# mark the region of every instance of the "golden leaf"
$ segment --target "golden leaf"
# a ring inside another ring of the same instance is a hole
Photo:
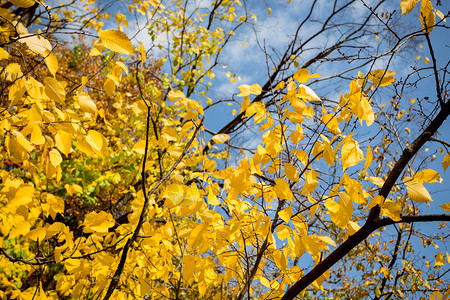
[[[57,102],[61,104],[64,104],[65,96],[66,94],[63,85],[58,81],[54,78],[50,77],[46,77],[44,80],[45,86],[45,92],[50,99]]]
[[[34,0],[10,0],[10,2],[14,5],[24,8],[28,8],[36,4],[36,1]]]
[[[72,139],[73,138],[72,134],[69,133],[63,130],[58,130],[54,138],[55,138],[55,142],[56,146],[60,152],[68,156],[70,152]]]
[[[402,16],[403,14],[407,15],[414,7],[416,3],[416,0],[401,0],[400,3],[400,7],[402,12]]]
[[[43,56],[45,57],[44,60],[51,74],[55,77],[58,69],[58,62],[57,58],[51,51],[47,50],[44,54]]]
[[[408,195],[411,199],[412,200],[416,202],[425,202],[432,201],[431,197],[429,193],[424,186],[424,185],[416,180],[409,177],[405,177],[403,181],[407,187],[407,191]]]
[[[349,139],[342,147],[341,151],[342,155],[342,157],[343,171],[344,171],[350,167],[354,166],[359,163],[362,159],[364,159],[363,153],[359,146],[358,142],[352,139]]]
[[[99,31],[98,35],[101,39],[103,45],[107,48],[115,52],[121,53],[129,55],[133,52],[133,48],[132,44],[126,35],[126,34],[121,31],[117,30],[108,30],[104,31]]]

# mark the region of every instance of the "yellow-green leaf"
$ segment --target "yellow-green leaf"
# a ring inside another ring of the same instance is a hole
[[[403,180],[407,188],[407,191],[408,195],[413,201],[418,202],[425,202],[432,201],[431,197],[429,193],[424,186],[424,185],[416,180],[409,177],[405,177],[404,180]]]
[[[126,35],[126,34],[121,31],[117,30],[108,30],[104,31],[99,31],[98,35],[101,39],[104,46],[111,50],[116,52],[121,53],[128,55],[133,52],[133,48],[132,44]]]

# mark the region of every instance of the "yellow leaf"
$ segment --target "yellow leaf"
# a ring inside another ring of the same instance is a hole
[[[87,112],[93,114],[94,116],[97,112],[97,106],[88,94],[84,92],[82,92],[77,95],[77,98],[80,106],[80,108],[83,112]]]
[[[400,2],[400,6],[402,13],[402,15],[405,14],[407,15],[414,7],[416,3],[416,0],[401,0]]]
[[[294,73],[293,78],[296,80],[300,83],[305,83],[311,78],[321,77],[320,76],[319,74],[309,74],[308,70],[304,68],[301,68]]]
[[[382,178],[378,177],[366,177],[367,180],[371,181],[371,182],[379,187],[382,187],[383,186],[385,181]]]
[[[446,202],[448,203],[445,203],[440,206],[443,210],[448,211],[450,211],[450,202]]]
[[[133,146],[132,150],[138,153],[139,154],[143,155],[145,152],[145,144],[146,146],[145,140],[140,140]]]
[[[45,55],[46,51],[51,51],[52,49],[50,42],[43,37],[39,35],[21,35],[19,41],[26,44],[27,46],[33,53],[41,55]]]
[[[432,4],[430,0],[422,0],[421,4],[420,15],[419,14],[420,22],[421,24],[424,32],[430,33],[433,31],[435,23],[435,14],[433,11]]]
[[[17,224],[14,224],[14,226],[12,230],[10,231],[9,235],[9,239],[13,239],[22,235],[27,235],[25,234],[29,233],[31,225],[30,224],[28,221],[24,221]]]
[[[53,148],[49,153],[49,156],[51,164],[55,167],[59,166],[63,160],[61,155],[59,151],[57,149]]]
[[[340,129],[339,128],[339,123],[337,118],[332,114],[327,114],[322,117],[322,121],[328,128],[332,133],[337,134],[341,133]]]
[[[318,175],[315,171],[311,170],[311,171],[306,173],[304,184],[301,194],[303,195],[304,194],[310,193],[318,186],[318,182],[317,179]]]
[[[87,233],[93,232],[102,233],[107,233],[109,229],[110,228],[114,226],[115,222],[111,214],[104,211],[100,211],[99,213],[95,212],[92,212],[86,215],[83,224],[84,227],[85,225],[84,231]]]
[[[241,105],[240,114],[246,111],[247,107],[248,108],[250,104],[250,98],[247,96],[245,96],[243,101]]]
[[[142,43],[143,42],[139,42],[140,49],[141,59],[141,63],[145,63],[144,62],[146,59],[146,52],[145,48]]]
[[[28,8],[36,4],[36,1],[34,0],[10,0],[10,2],[14,5],[24,8]]]
[[[441,267],[439,266],[445,265],[445,260],[443,254],[439,251],[435,258],[435,269],[439,269]]]
[[[359,163],[362,159],[364,159],[362,150],[359,147],[359,143],[352,139],[349,139],[342,147],[341,151],[342,155],[342,157],[343,171],[344,171],[348,168],[354,166]]]
[[[7,59],[8,59],[10,55],[9,54],[7,51],[0,47],[0,60]]]
[[[52,52],[47,50],[44,54],[44,60],[51,74],[55,77],[58,69],[58,62],[57,58]]]
[[[281,178],[278,178],[274,180],[276,184],[273,188],[273,189],[275,192],[277,197],[281,199],[285,199],[289,200],[293,199],[293,195],[290,189],[289,185],[285,180]]]
[[[186,97],[182,91],[176,90],[172,90],[168,93],[168,97],[170,101],[175,101],[179,99],[183,99],[186,98]]]
[[[280,240],[284,240],[288,239],[291,235],[291,231],[293,231],[288,227],[284,225],[279,225],[276,230],[277,231],[277,235]]]
[[[23,238],[28,239],[35,241],[40,240],[38,241],[43,241],[45,238],[47,234],[47,232],[46,228],[40,227],[39,227],[32,230]]]
[[[365,174],[365,173],[370,166],[372,162],[373,158],[373,157],[370,145],[369,143],[366,154],[365,166],[364,164],[363,174]]]
[[[105,81],[104,86],[105,91],[108,96],[111,97],[113,96],[117,86],[113,79],[112,80],[109,76]]]
[[[209,189],[208,196],[208,204],[211,205],[220,205],[221,203],[217,198],[213,191],[211,190],[213,189]]]
[[[384,197],[380,195],[375,195],[377,196],[374,196],[370,202],[367,207],[367,209],[370,209],[375,206],[378,205],[381,207],[384,202]]]
[[[11,140],[12,140],[16,141],[21,149],[17,149],[20,151],[22,151],[31,152],[34,148],[31,144],[20,132],[16,131],[12,131],[12,135]]]
[[[282,81],[280,82],[276,85],[275,90],[279,90],[284,88],[285,84],[285,83],[286,82]]]
[[[72,139],[73,138],[72,134],[69,133],[63,130],[59,130],[55,136],[55,142],[56,146],[60,152],[68,156],[70,152]]]
[[[437,172],[431,169],[426,169],[416,173],[413,177],[413,179],[421,183],[428,183],[439,182],[439,181],[441,178],[440,174]]]
[[[250,93],[256,95],[260,95],[262,91],[262,89],[258,84],[254,84],[250,86]]]
[[[288,206],[282,210],[278,212],[279,217],[285,222],[288,223],[292,215],[292,207],[290,206]]]
[[[106,153],[107,144],[107,140],[106,139],[102,134],[97,131],[93,130],[89,130],[88,134],[86,137],[86,142],[91,146],[95,153],[101,157],[104,157]]]
[[[301,84],[299,86],[299,91],[297,95],[299,97],[306,100],[311,101],[321,101],[320,97],[309,87],[305,85]]]
[[[446,21],[444,14],[440,11],[436,9],[434,9],[436,15],[440,17],[438,18],[441,18],[445,23]]]
[[[402,210],[400,204],[387,199],[388,200],[385,200],[381,207],[381,214],[390,218],[394,221],[399,221],[401,220],[400,215]]]
[[[112,51],[129,55],[133,52],[133,48],[132,44],[126,35],[126,34],[121,31],[117,30],[109,30],[105,31],[99,31],[98,35],[99,35],[104,46]]]
[[[450,153],[447,153],[444,157],[442,161],[442,165],[444,169],[444,173],[450,164]]]
[[[61,104],[64,104],[65,95],[66,95],[63,85],[54,78],[50,77],[46,77],[44,80],[45,86],[45,92],[50,99],[57,102]]]
[[[172,184],[168,186],[167,186],[164,191],[161,197],[166,198],[165,203],[168,208],[172,208],[178,206],[181,202],[183,200],[184,194],[183,188],[180,185],[176,184]]]
[[[103,54],[95,47],[91,49],[89,55],[90,56],[99,56]]]
[[[54,222],[54,223],[50,225],[47,229],[47,237],[50,238],[59,233],[63,232],[67,230],[66,226],[63,223],[59,222]]]
[[[65,184],[64,187],[66,191],[69,195],[81,195],[83,192],[83,188],[80,186],[76,184]]]
[[[211,138],[215,143],[220,144],[221,144],[229,140],[230,138],[231,137],[227,134],[217,134],[215,135]]]
[[[250,85],[244,84],[245,85],[241,85],[237,88],[239,88],[240,92],[237,96],[244,97],[248,96],[252,93],[250,91],[251,87]]]
[[[36,145],[43,145],[45,142],[46,141],[43,135],[42,134],[39,124],[40,123],[36,123],[32,125],[34,126],[33,127],[30,139],[30,142]]]
[[[295,166],[289,163],[285,163],[284,166],[285,174],[288,179],[292,181],[298,182],[299,180],[299,173]]]
[[[261,285],[265,286],[265,287],[270,289],[271,288],[270,281],[264,277],[261,277],[259,278]],[[270,7],[269,10],[270,12]]]
[[[57,214],[59,213],[62,214],[64,213],[64,201],[62,198],[55,196],[52,194],[47,194],[46,197],[46,204],[47,202],[49,208],[48,211],[53,219],[55,219]]]
[[[378,69],[379,70],[374,70],[369,73],[368,78],[370,80],[374,83],[374,85],[382,87],[383,86],[387,86],[395,82],[395,80],[394,75],[397,73],[388,70]]]
[[[403,180],[407,188],[407,191],[408,195],[411,199],[412,200],[416,202],[425,202],[432,201],[430,194],[428,192],[422,183],[421,183],[416,180],[409,177],[405,177],[404,180]]]
[[[336,244],[334,240],[328,236],[318,236],[319,239],[324,242],[335,247],[336,247]]]

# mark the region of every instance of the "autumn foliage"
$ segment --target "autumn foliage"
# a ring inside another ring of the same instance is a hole
[[[254,83],[240,85],[233,99],[239,104],[230,123],[215,133],[204,126],[210,108],[221,101],[207,98],[219,55],[238,29],[258,17],[242,10],[241,1],[213,1],[207,11],[189,8],[188,1],[128,1],[129,16],[116,12],[108,22],[112,9],[95,7],[95,0],[50,7],[39,0],[1,1],[0,17],[0,144],[0,296],[4,299],[286,299],[297,297],[372,298],[408,298],[417,293],[439,299],[449,297],[449,252],[443,249],[418,263],[417,247],[445,245],[446,221],[450,221],[450,203],[435,203],[425,184],[442,182],[441,175],[426,163],[439,159],[444,170],[450,165],[449,142],[421,161],[423,145],[433,140],[450,111],[445,75],[449,66],[438,69],[430,39],[433,29],[444,22],[445,16],[428,1],[397,1],[403,15],[417,12],[418,18],[411,36],[422,36],[432,55],[430,77],[435,78],[435,101],[395,97],[386,104],[381,94],[401,90],[397,70],[377,69],[354,71],[351,78],[343,78],[337,93],[331,100],[309,86],[324,77],[298,64],[298,57],[285,55],[283,59],[289,65],[280,76],[280,68],[274,68],[269,85]],[[165,56],[125,33],[133,14],[147,17],[146,29],[152,41],[167,39]],[[257,146],[250,149],[238,144],[238,127],[244,124],[254,129]],[[437,222],[438,238],[428,238],[414,225],[420,222]],[[400,134],[396,130],[406,118],[418,118],[417,124]],[[77,3],[86,12],[77,14]],[[430,111],[423,107],[437,107]]]

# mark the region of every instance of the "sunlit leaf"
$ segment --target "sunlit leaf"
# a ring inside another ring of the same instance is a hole
[[[64,87],[59,81],[54,78],[50,77],[46,77],[44,80],[45,86],[45,92],[50,99],[59,103],[62,104],[64,103],[66,93],[65,92]]]
[[[217,134],[215,135],[211,138],[215,143],[220,144],[221,144],[229,140],[230,138],[231,137],[227,134]]]
[[[420,12],[420,16],[419,16],[422,27],[424,32],[430,33],[433,31],[435,23],[435,14],[433,11],[432,4],[430,0],[422,0],[421,5]]]
[[[52,52],[47,50],[44,54],[45,59],[44,60],[50,72],[55,77],[58,69],[58,62],[57,58]]]
[[[414,179],[408,177],[404,177],[403,181],[407,188],[407,191],[408,195],[411,199],[412,200],[416,202],[425,202],[432,201],[431,197],[429,193],[426,189],[423,184]]]
[[[400,3],[400,7],[402,12],[402,16],[403,14],[407,15],[414,7],[417,1],[418,0],[401,0]]]
[[[133,47],[131,43],[126,34],[121,31],[117,30],[107,30],[105,31],[99,31],[98,35],[99,35],[104,46],[112,51],[129,55],[133,52]]]
[[[27,8],[32,6],[37,2],[34,0],[10,0],[10,2],[14,5],[24,8]]]

